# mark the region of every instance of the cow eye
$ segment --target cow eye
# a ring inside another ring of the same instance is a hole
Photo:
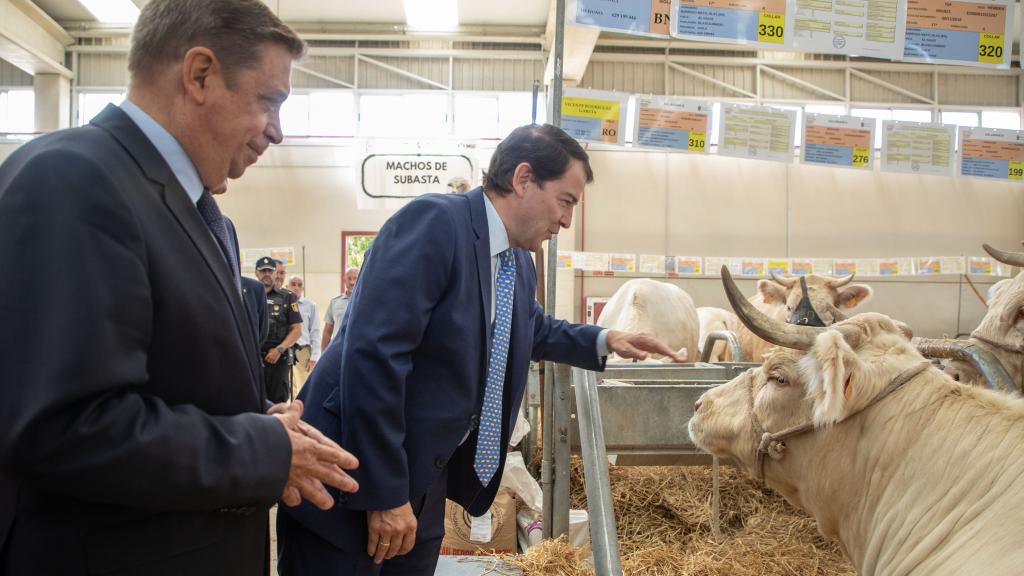
[[[777,385],[782,386],[787,385],[787,380],[783,375],[775,373],[769,374],[769,381],[774,381]]]

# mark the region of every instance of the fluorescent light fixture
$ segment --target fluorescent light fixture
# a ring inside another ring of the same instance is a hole
[[[78,0],[100,23],[123,23],[134,24],[139,15],[139,9],[132,0]]]
[[[404,0],[404,6],[408,28],[420,30],[437,31],[454,30],[459,26],[458,13],[458,0]]]

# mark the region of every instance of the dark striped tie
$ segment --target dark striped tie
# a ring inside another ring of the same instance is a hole
[[[236,253],[228,233],[224,218],[213,196],[209,190],[204,190],[196,205],[200,215],[214,237],[229,267],[236,286],[240,288],[239,267]]]

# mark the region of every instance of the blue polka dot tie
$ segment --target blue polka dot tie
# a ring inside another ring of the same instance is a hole
[[[237,253],[233,248],[233,244],[230,239],[224,219],[211,192],[205,188],[196,205],[200,215],[214,237],[229,267],[236,285],[240,287],[239,270],[237,258]]]
[[[501,448],[502,404],[503,390],[510,338],[514,290],[515,268],[514,255],[511,248],[499,253],[500,263],[495,286],[495,318],[488,360],[486,383],[480,418],[477,447],[474,462],[474,469],[482,485],[487,486],[497,471],[500,459]]]

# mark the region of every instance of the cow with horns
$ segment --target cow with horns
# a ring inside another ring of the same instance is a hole
[[[1004,391],[1024,391],[1024,275],[1001,281],[999,289],[992,291],[987,312],[978,326],[966,340],[943,339],[915,339],[919,351],[926,356],[936,358],[947,358],[946,371],[953,379],[969,385],[982,386],[986,385]],[[1005,252],[984,244],[983,248],[995,259],[1005,264],[1019,267],[1024,266],[1024,253]]]
[[[761,337],[782,347],[769,355],[763,365],[703,394],[688,427],[691,438],[704,450],[730,459],[814,517],[823,535],[837,539],[859,574],[917,576],[964,574],[1020,574],[1024,534],[1016,528],[1024,524],[1024,464],[1024,399],[975,387],[962,386],[932,366],[909,342],[909,328],[883,315],[866,312],[827,328],[791,325],[763,315],[741,295],[726,269],[722,271],[727,293],[742,322]]]
[[[846,318],[845,313],[871,298],[873,290],[865,284],[851,284],[854,275],[838,278],[810,274],[802,277],[785,277],[772,274],[770,279],[762,279],[757,282],[758,293],[750,297],[749,301],[763,313],[777,320],[803,325],[826,326]],[[744,355],[743,362],[760,362],[764,353],[773,346],[749,330],[741,327],[738,335]]]

